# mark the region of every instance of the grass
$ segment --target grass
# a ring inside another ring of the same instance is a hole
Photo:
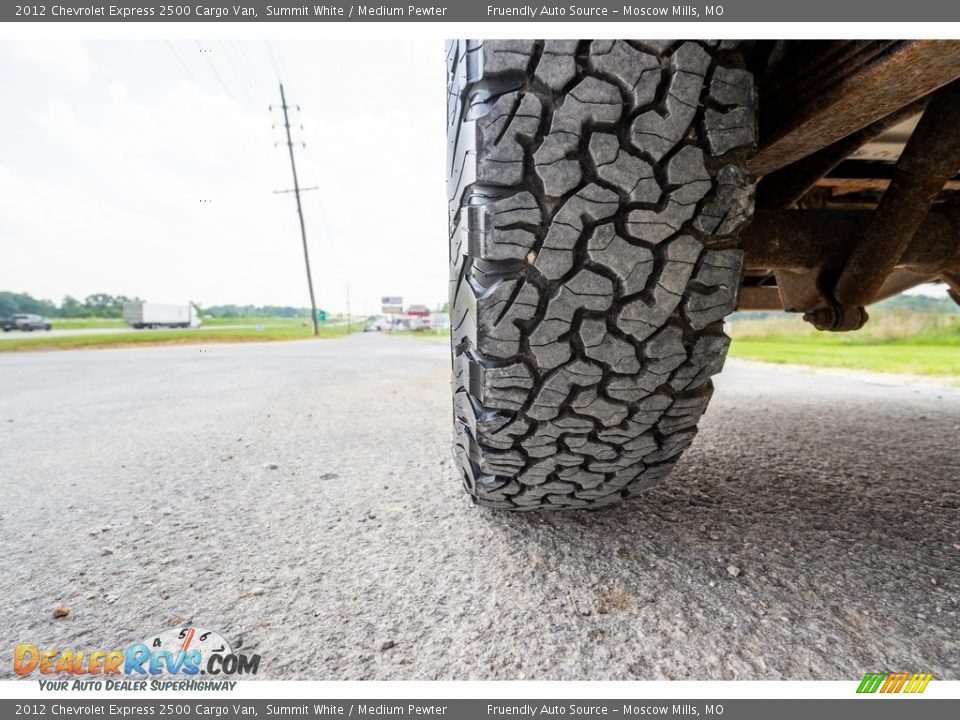
[[[770,362],[922,375],[960,377],[960,314],[953,314],[874,310],[868,323],[861,331],[850,333],[820,333],[797,317],[788,317],[759,320],[733,320],[730,333],[733,339],[730,350],[730,356]]]
[[[444,328],[440,330],[433,329],[421,330],[397,330],[383,331],[382,334],[389,336],[416,337],[421,338],[438,338],[447,339],[451,336],[449,328]]]
[[[301,325],[299,321],[295,323],[259,324],[262,329],[255,327],[233,327],[213,330],[201,328],[185,330],[145,330],[103,334],[88,334],[72,336],[54,336],[39,334],[29,334],[13,339],[0,340],[0,352],[78,349],[178,344],[204,344],[309,339],[313,336],[310,327]],[[347,327],[343,326],[320,327],[319,338],[335,338],[347,335]],[[359,331],[360,325],[353,325],[351,332]],[[257,325],[256,319],[248,324]],[[281,318],[268,320],[286,320]]]
[[[882,346],[821,344],[817,343],[801,344],[791,342],[735,340],[731,346],[730,356],[767,362],[841,368],[922,375],[960,376],[960,353],[956,348],[940,346],[910,346],[900,345]]]
[[[294,326],[309,322],[309,318],[297,317],[252,317],[210,318],[203,318],[203,324],[209,326],[235,326],[252,325],[275,326]],[[51,318],[46,318],[55,330],[72,329],[93,329],[127,327],[126,323],[120,318]],[[345,316],[329,316],[328,323],[345,322]],[[365,322],[365,318],[357,316],[351,316],[351,322]]]
[[[274,327],[277,326],[299,326],[310,322],[309,318],[293,317],[237,317],[233,318],[203,318],[203,324],[210,326],[231,326],[258,325]]]
[[[51,323],[53,329],[83,329],[106,328],[122,327],[126,325],[122,319],[116,318],[48,318],[45,319]]]
[[[796,316],[780,316],[759,320],[732,319],[730,356],[767,362],[935,376],[948,376],[960,383],[960,314],[874,309],[865,328],[855,333],[820,333]],[[0,352],[140,346],[167,344],[201,344],[309,339],[312,331],[304,318],[260,317],[214,318],[205,320],[206,327],[188,330],[146,330],[58,337],[38,332],[0,340]],[[52,319],[54,329],[87,329],[124,327],[122,320],[96,318]],[[320,338],[335,338],[347,335],[346,325],[334,324],[320,327]],[[395,331],[388,334],[426,338],[447,337],[448,330],[439,333],[432,331]],[[367,323],[356,317],[350,332],[358,332]]]
[[[840,368],[881,372],[950,377],[951,381],[960,382],[960,313],[924,312],[875,308],[870,310],[871,317],[864,329],[851,333],[833,333],[819,332],[797,315],[785,314],[764,319],[732,320],[730,334],[733,338],[729,356],[766,362]],[[391,331],[389,335],[428,338],[441,336],[431,331]]]

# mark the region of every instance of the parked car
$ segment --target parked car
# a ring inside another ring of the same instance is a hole
[[[391,329],[391,324],[389,320],[383,317],[378,317],[370,323],[364,328],[364,332],[377,332],[386,331]]]
[[[12,330],[31,331],[36,330],[51,330],[53,326],[41,316],[33,314],[16,314],[4,320],[2,326],[4,332],[8,332]]]

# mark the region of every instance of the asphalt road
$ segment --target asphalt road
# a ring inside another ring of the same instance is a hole
[[[663,486],[614,510],[560,514],[507,514],[473,508],[460,490],[449,455],[448,359],[443,341],[368,334],[327,341],[8,354],[0,357],[0,648],[8,658],[16,642],[81,649],[124,647],[158,628],[190,621],[220,629],[246,652],[262,654],[261,679],[657,679],[854,679],[868,671],[926,671],[957,680],[960,666],[960,390],[874,382],[729,362],[696,442]],[[69,606],[67,617],[53,618],[57,606]]]

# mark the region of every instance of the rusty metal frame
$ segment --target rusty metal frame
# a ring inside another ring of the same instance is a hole
[[[781,310],[810,313],[825,311],[820,319],[825,329],[856,329],[840,327],[845,323],[852,325],[865,321],[866,315],[857,308],[847,310],[830,305],[823,278],[836,278],[841,273],[873,218],[875,210],[780,210],[760,209],[741,236],[740,246],[745,250],[747,273],[775,274],[778,285],[746,286],[741,289],[739,308],[746,310]],[[960,303],[960,207],[937,207],[925,217],[893,270],[866,304],[878,301],[918,284],[940,280],[947,282]]]
[[[948,292],[951,298],[960,306],[960,272],[956,273],[946,272],[939,278],[947,284],[949,289]]]
[[[763,207],[793,207],[813,187],[819,184],[823,178],[858,149],[890,128],[922,111],[926,104],[926,98],[908,105],[854,133],[831,144],[804,158],[765,177],[758,188],[757,205]],[[881,180],[884,190],[889,181]]]
[[[916,40],[910,41],[851,43],[849,51],[833,53],[812,69],[800,73],[762,91],[760,126],[762,148],[748,165],[753,172],[762,176],[783,168],[851,135],[921,99],[960,76],[960,40]]]
[[[741,235],[740,246],[746,253],[747,270],[773,270],[784,269],[796,271],[816,269],[841,270],[871,220],[873,211],[863,210],[761,210],[757,211],[752,222]],[[960,207],[934,208],[924,219],[898,263],[898,267],[904,267],[925,275],[960,273]]]
[[[960,297],[960,212],[933,205],[957,184],[960,167],[960,41],[825,41],[801,45],[781,56],[761,85],[761,148],[748,167],[760,177],[757,218],[742,238],[750,273],[763,272],[768,279],[741,289],[741,308],[782,309],[800,312],[820,330],[855,330],[867,322],[866,305],[917,284],[938,278],[948,281],[955,296]],[[895,124],[924,111],[891,175],[860,178],[825,178],[859,148]],[[861,196],[835,201],[832,186],[843,187]],[[831,210],[776,213],[772,208],[805,207]]]
[[[960,81],[956,81],[938,90],[934,94],[895,167],[891,181],[863,234],[848,258],[832,292],[837,302],[844,306],[863,306],[871,302],[898,263],[947,182],[960,171]]]
[[[740,291],[739,310],[784,310],[803,313],[821,329],[850,330],[866,321],[866,314],[861,307],[848,308],[831,304],[822,279],[838,276],[862,236],[861,229],[873,214],[873,210],[758,210],[753,222],[743,233],[740,245],[746,252],[747,273],[775,274],[777,285],[745,286]],[[873,303],[925,282],[944,281],[951,287],[951,296],[960,304],[960,208],[941,208],[928,213],[897,265],[867,304]]]

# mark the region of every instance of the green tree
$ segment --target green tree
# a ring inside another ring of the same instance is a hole
[[[85,305],[70,295],[66,295],[61,302],[60,311],[61,317],[68,318],[75,318],[90,317],[90,314]]]
[[[98,293],[86,297],[83,304],[91,317],[114,318],[118,318],[122,317],[122,312],[123,304],[131,299],[124,296],[115,296],[105,293]]]
[[[8,317],[13,314],[26,313],[37,314],[45,316],[57,316],[58,312],[56,306],[49,300],[37,299],[26,293],[15,293],[7,291],[0,291],[0,317]]]

